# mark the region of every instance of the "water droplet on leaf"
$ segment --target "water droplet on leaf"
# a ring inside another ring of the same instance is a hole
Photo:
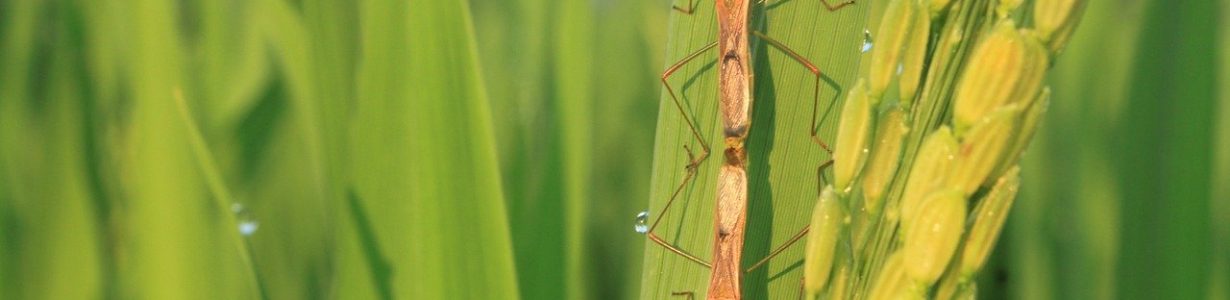
[[[646,234],[649,230],[647,223],[647,218],[648,220],[649,215],[648,211],[643,211],[638,213],[636,217],[636,222],[634,226],[636,232],[642,234]]]
[[[245,236],[250,236],[254,233],[259,229],[259,222],[254,220],[241,220],[238,225],[238,229],[241,235]]]
[[[862,53],[866,53],[872,49],[873,47],[873,41],[871,35],[869,31],[865,29],[864,32],[864,39],[861,47],[861,51]]]
[[[250,236],[259,229],[259,222],[254,219],[249,211],[247,211],[242,203],[236,202],[231,204],[231,209],[235,216],[237,223],[237,229],[241,235],[246,236],[244,237]]]

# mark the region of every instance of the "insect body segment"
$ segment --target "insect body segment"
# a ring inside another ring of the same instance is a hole
[[[647,235],[651,241],[671,252],[711,269],[707,299],[740,299],[743,274],[762,266],[772,257],[782,252],[806,235],[808,228],[804,228],[785,243],[777,247],[747,270],[741,267],[747,217],[748,195],[747,152],[744,145],[750,131],[753,100],[752,94],[754,74],[749,53],[749,36],[754,35],[806,67],[815,77],[815,91],[813,95],[813,113],[810,133],[813,140],[831,155],[828,146],[817,135],[816,124],[819,100],[820,69],[781,43],[761,33],[750,30],[748,20],[752,2],[748,0],[715,0],[715,7],[719,28],[717,41],[690,54],[664,71],[661,81],[694,137],[703,149],[698,157],[685,145],[690,161],[686,168],[687,173],[649,229]],[[681,67],[712,48],[717,48],[719,100],[724,138],[723,160],[718,175],[718,187],[714,223],[715,234],[712,260],[707,262],[665,241],[654,232],[662,218],[686,186],[695,176],[699,165],[708,157],[709,147],[697,129],[693,118],[688,115],[668,80]],[[695,294],[690,291],[676,291],[671,294],[692,299]],[[852,4],[847,2],[835,6],[821,0],[830,11]],[[690,0],[686,8],[673,7],[686,14],[691,14],[693,6]],[[831,159],[820,166],[820,170],[832,163]]]

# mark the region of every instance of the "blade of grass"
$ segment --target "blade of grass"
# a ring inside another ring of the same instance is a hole
[[[808,139],[814,84],[814,76],[787,56],[752,39],[755,74],[754,112],[749,140],[749,198],[747,243],[744,248],[744,266],[767,255],[772,247],[779,245],[807,225],[816,197],[816,167],[830,157]],[[859,65],[864,23],[872,5],[869,0],[835,12],[827,12],[819,1],[771,2],[767,13],[756,11],[753,25],[808,58],[825,73],[820,88],[821,137],[831,142],[836,128],[837,108],[845,90],[853,84]],[[712,217],[718,159],[710,159],[701,165],[697,179],[685,191],[659,227],[659,235],[702,258],[709,258],[713,234]],[[660,101],[649,209],[656,216],[683,175],[687,157],[682,146],[692,143],[687,127],[664,91]],[[718,124],[716,75],[714,65],[717,55],[711,52],[680,70],[671,80],[680,94],[686,111],[696,119],[702,134],[712,145],[721,146],[721,133]],[[647,242],[640,297],[644,299],[667,299],[674,290],[703,293],[707,284],[708,270]],[[803,247],[793,247],[744,279],[744,296],[757,299],[793,298],[798,296]],[[672,13],[666,65],[716,39],[712,2],[698,1],[698,12],[692,16]]]
[[[1170,297],[1202,299],[1208,288],[1211,253],[1209,204],[1197,199],[1209,199],[1211,170],[1207,161],[1211,157],[1213,110],[1211,99],[1216,91],[1214,66],[1213,23],[1215,9],[1207,2],[1171,6],[1165,1],[1150,1],[1134,4],[1092,0],[1088,14],[1055,72],[1053,106],[1044,132],[1024,171],[1026,184],[1018,213],[1013,214],[1010,278],[1019,278],[1016,296],[1024,298],[1059,298]],[[1175,62],[1148,54],[1162,52],[1185,59]],[[1064,170],[1066,177],[1055,178],[1056,170]],[[1182,81],[1165,74],[1184,74]]]
[[[569,299],[579,299],[588,298],[590,268],[585,252],[588,248],[589,216],[592,168],[593,102],[593,56],[596,39],[593,33],[593,20],[589,1],[563,1],[554,6],[556,19],[553,34],[555,58],[554,65],[555,85],[554,97],[560,131],[563,168],[563,196],[565,240],[564,298]]]
[[[198,17],[199,35],[189,35],[196,42],[190,52],[193,70],[199,70],[198,81],[203,88],[199,92],[201,99],[209,99],[213,101],[203,101],[197,109],[205,113],[201,121],[202,126],[209,125],[225,125],[233,123],[256,104],[260,98],[256,97],[269,72],[268,56],[259,35],[259,21],[264,19],[252,15],[263,16],[258,8],[261,1],[230,2],[222,1],[186,2],[196,9],[191,11]],[[203,128],[205,132],[212,132],[211,128]]]
[[[95,224],[85,160],[76,150],[83,148],[84,111],[76,106],[87,94],[77,75],[82,71],[78,54],[73,46],[78,45],[67,7],[62,5],[34,5],[23,7],[5,6],[1,9],[13,9],[17,12],[45,16],[41,18],[15,18],[31,24],[6,24],[6,29],[34,31],[27,33],[3,31],[19,38],[0,40],[0,52],[5,63],[15,63],[13,68],[0,73],[0,99],[0,154],[0,202],[0,226],[5,229],[0,241],[5,258],[0,258],[0,277],[10,281],[0,284],[0,298],[95,298],[103,295],[108,273],[101,261],[108,259],[99,244],[99,231],[87,230]],[[36,38],[21,42],[21,38]]]
[[[341,149],[343,145],[340,117],[345,115],[347,101],[340,97],[338,90],[349,87],[350,80],[339,79],[335,82],[322,82],[326,77],[346,75],[350,73],[323,75],[318,68],[326,59],[317,60],[318,51],[332,50],[317,43],[310,29],[314,28],[292,3],[281,1],[261,1],[254,22],[260,25],[262,37],[268,42],[278,73],[282,77],[291,114],[284,129],[291,134],[283,153],[297,157],[293,160],[275,159],[285,171],[303,173],[296,176],[285,176],[299,187],[287,187],[299,196],[267,204],[269,211],[279,211],[300,216],[285,220],[281,229],[289,237],[281,243],[268,239],[268,247],[291,243],[308,247],[317,246],[318,251],[296,253],[309,262],[295,261],[285,262],[284,272],[299,272],[308,271],[310,275],[289,282],[279,291],[292,295],[313,296],[301,288],[304,284],[320,287],[319,293],[330,292],[331,286],[324,285],[334,276],[330,263],[338,221],[332,213],[341,207],[344,172],[339,172]],[[267,256],[275,259],[292,253]],[[350,47],[344,44],[335,44],[339,48]],[[326,99],[325,95],[339,97]]]
[[[324,160],[320,115],[314,82],[315,74],[313,68],[311,46],[308,33],[300,18],[286,2],[269,0],[265,1],[261,11],[266,12],[258,19],[269,22],[263,24],[264,34],[277,55],[281,74],[287,77],[287,85],[291,97],[295,114],[294,122],[303,139],[304,147],[308,158],[306,170],[317,186],[324,187],[326,180],[322,164]],[[327,190],[317,190],[321,194],[327,194]]]
[[[1006,228],[1000,270],[984,272],[979,287],[983,297],[1052,298],[1099,299],[1116,298],[1116,274],[1123,271],[1116,262],[1119,244],[1124,233],[1119,228],[1123,211],[1120,202],[1122,188],[1116,180],[1118,166],[1112,157],[1100,155],[1115,148],[1110,146],[1113,129],[1131,121],[1125,119],[1128,87],[1132,79],[1139,29],[1142,25],[1144,3],[1129,4],[1092,0],[1073,38],[1051,72],[1052,101],[1038,136],[1023,158],[1023,188]],[[1005,282],[991,275],[998,272],[1016,279]],[[1064,170],[1070,177],[1055,177],[1057,170]],[[1057,227],[1045,224],[1071,224]],[[1051,236],[1065,236],[1057,240]]]
[[[215,207],[222,217],[224,228],[236,228],[240,227],[240,222],[232,210],[232,205],[239,204],[229,191],[210,150],[193,118],[190,110],[181,90],[177,89],[173,93],[178,112],[187,134],[191,150],[195,158],[196,164],[201,171],[202,175],[215,203]],[[237,247],[236,252],[249,276],[245,281],[248,285],[250,292],[264,299],[268,299],[259,271],[253,262],[251,256],[252,250],[250,246],[238,230],[228,230],[231,243]]]
[[[653,76],[662,58],[655,58],[665,33],[658,30],[667,14],[659,3],[641,1],[589,3],[560,3],[537,1],[471,1],[475,9],[478,43],[486,81],[493,103],[506,193],[510,206],[522,298],[624,299],[635,292],[639,277],[638,250],[640,237],[629,233],[628,217],[645,208],[644,199],[633,201],[626,196],[641,194],[649,187],[642,178],[648,171],[652,149],[650,136],[654,123],[658,83]],[[556,263],[565,251],[571,261],[566,265]],[[646,38],[647,25],[661,38]],[[566,282],[563,286],[537,284],[538,282]],[[584,206],[584,212],[564,212]],[[566,271],[575,266],[589,271]],[[587,93],[565,91],[587,89]]]
[[[590,299],[630,299],[639,294],[639,287],[643,236],[633,233],[630,217],[645,209],[649,200],[642,197],[648,193],[650,183],[645,177],[650,171],[653,155],[653,134],[657,117],[657,98],[660,86],[657,76],[662,65],[662,51],[666,42],[666,31],[662,29],[671,10],[658,1],[609,1],[596,5],[594,15],[596,26],[591,34],[596,37],[595,57],[601,58],[592,61],[594,76],[592,121],[594,125],[593,156],[593,190],[589,196],[591,208],[588,215],[591,237],[587,251],[591,274]]]
[[[463,1],[364,1],[360,11],[363,44],[358,75],[358,101],[350,151],[355,199],[360,199],[365,218],[353,218],[345,225],[369,224],[382,253],[386,253],[393,277],[388,282],[393,297],[411,299],[516,299],[517,292],[508,227],[498,174],[489,107],[478,71],[467,3]],[[360,251],[357,228],[346,231],[339,275],[339,294],[376,296],[381,287],[375,286],[378,270],[369,270]]]
[[[566,177],[562,174],[565,146],[568,142],[561,136],[563,129],[577,124],[561,125],[561,101],[588,101],[583,99],[564,100],[557,97],[555,83],[569,80],[562,76],[555,76],[553,70],[571,67],[564,64],[556,65],[554,55],[572,52],[572,45],[558,46],[556,30],[561,30],[560,26],[553,26],[561,17],[563,3],[539,0],[519,1],[473,1],[483,75],[490,95],[504,189],[508,205],[511,230],[521,297],[527,299],[563,299],[570,284],[544,285],[539,282],[564,282],[568,280],[567,267],[572,264],[559,263],[567,254],[566,222],[565,197]],[[559,87],[580,87],[576,80]]]
[[[1213,270],[1209,277],[1210,282],[1207,299],[1230,299],[1230,221],[1223,216],[1230,216],[1230,201],[1223,201],[1230,198],[1230,185],[1213,184],[1210,199],[1210,223],[1214,241],[1213,254]],[[1218,108],[1215,118],[1217,124],[1213,130],[1214,144],[1213,171],[1212,183],[1230,182],[1230,84],[1220,86]],[[1223,49],[1230,49],[1230,30],[1219,30],[1218,39],[1221,51],[1218,78],[1226,79],[1230,78],[1230,52]],[[1230,0],[1220,1],[1220,10],[1218,19],[1219,28],[1230,28]]]
[[[99,239],[98,247],[101,258],[99,262],[102,270],[101,298],[118,298],[121,292],[118,254],[122,244],[119,216],[120,182],[116,144],[107,143],[109,135],[118,129],[110,125],[118,123],[118,92],[122,87],[119,81],[122,56],[116,45],[125,44],[115,37],[120,13],[116,13],[124,4],[119,1],[104,3],[64,2],[65,18],[70,28],[71,42],[59,45],[72,49],[75,62],[81,69],[74,76],[84,95],[79,103],[82,113],[82,136],[84,143],[80,149],[85,159],[85,167],[83,171],[87,177],[92,198],[93,228]],[[83,5],[89,5],[90,9],[82,9]]]
[[[325,204],[321,215],[329,220],[328,225],[314,224],[324,232],[319,242],[325,246],[319,254],[320,260],[329,262],[305,266],[316,275],[315,282],[311,286],[318,286],[319,290],[306,293],[315,296],[334,295],[335,282],[339,235],[348,227],[342,226],[346,185],[349,180],[345,157],[347,147],[346,130],[354,110],[355,84],[359,42],[359,23],[358,16],[359,2],[307,1],[303,5],[305,29],[308,34],[311,51],[307,61],[286,62],[291,63],[311,63],[312,74],[299,80],[314,80],[310,87],[314,100],[298,102],[297,113],[301,122],[315,115],[324,161],[322,175]],[[283,49],[293,52],[295,45],[285,45]],[[292,166],[296,163],[288,159],[287,164]],[[312,127],[305,127],[300,129],[306,131]]]
[[[25,123],[24,103],[18,102],[27,100],[27,77],[29,73],[31,54],[34,50],[32,44],[37,18],[33,12],[38,11],[42,3],[33,1],[7,1],[0,4],[1,15],[0,24],[0,61],[5,67],[0,72],[0,117],[5,121],[0,124],[0,166],[0,190],[0,223],[6,229],[18,222],[17,216],[20,212],[18,203],[20,194],[14,190],[20,188],[21,184],[13,184],[20,175],[14,173],[16,164],[22,160],[10,153],[23,150],[21,141],[25,135],[24,129],[17,124]],[[16,255],[4,255],[0,260],[0,295],[8,298],[21,296],[20,286],[15,279],[19,278],[21,258]],[[7,253],[16,253],[20,250],[16,246],[21,239],[16,233],[6,230],[0,236],[0,251]]]
[[[345,134],[349,119],[354,108],[356,62],[359,42],[358,2],[307,1],[304,8],[307,26],[312,38],[315,85],[317,94],[317,113],[320,117],[326,163],[325,168],[328,188],[335,210],[339,208],[347,180],[347,170],[344,161],[346,146]]]
[[[1125,234],[1120,247],[1119,267],[1130,272],[1119,272],[1118,287],[1124,294],[1149,298],[1167,297],[1193,299],[1203,299],[1209,270],[1209,249],[1208,204],[1197,199],[1209,199],[1212,118],[1214,110],[1213,101],[1218,83],[1214,69],[1216,48],[1213,39],[1217,31],[1215,1],[1184,3],[1173,8],[1167,1],[1151,1],[1147,5],[1136,57],[1137,66],[1129,92],[1128,120],[1115,136],[1132,136],[1131,141],[1115,141],[1122,151],[1117,163],[1123,166],[1121,183],[1125,213],[1120,227]],[[1184,59],[1172,61],[1152,54],[1162,52]],[[1152,122],[1133,122],[1136,120],[1156,120]],[[1181,78],[1166,74],[1184,74]]]
[[[231,298],[252,296],[243,290],[243,280],[228,276],[243,268],[238,258],[241,254],[217,249],[234,249],[222,235],[234,235],[233,227],[219,225],[212,216],[219,213],[208,204],[206,188],[191,154],[191,142],[185,135],[189,130],[179,118],[172,94],[173,89],[183,82],[182,50],[177,28],[165,24],[175,24],[173,17],[178,15],[176,6],[166,1],[137,1],[129,2],[132,15],[128,20],[127,28],[133,28],[131,50],[128,54],[129,89],[132,96],[130,122],[126,124],[123,163],[125,242],[119,255],[124,274],[121,280],[122,298]]]

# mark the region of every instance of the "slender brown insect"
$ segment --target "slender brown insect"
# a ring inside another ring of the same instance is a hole
[[[715,9],[719,25],[718,41],[707,45],[666,69],[660,79],[689,127],[693,136],[703,149],[698,157],[685,145],[690,161],[686,167],[686,175],[654,222],[647,228],[639,227],[638,231],[645,232],[650,240],[670,251],[711,269],[710,281],[707,293],[708,299],[741,299],[741,276],[758,268],[805,236],[809,228],[805,228],[746,270],[740,266],[744,237],[748,199],[747,194],[748,189],[746,166],[748,157],[744,146],[751,122],[753,71],[750,64],[748,35],[754,35],[806,67],[815,75],[814,101],[810,133],[813,141],[831,154],[831,150],[818,136],[817,120],[821,72],[816,66],[783,44],[760,32],[748,30],[751,0],[716,0]],[[668,81],[669,76],[686,64],[714,47],[718,48],[719,97],[725,143],[722,164],[718,177],[717,204],[715,210],[715,237],[711,264],[667,242],[654,233],[662,218],[683,189],[695,175],[697,168],[710,154],[710,148],[701,136],[694,122],[687,114]],[[852,4],[853,0],[833,6],[825,0],[820,0],[830,12]],[[686,8],[673,7],[683,13],[691,14],[693,7],[691,0]],[[694,292],[687,291],[671,293],[692,299]],[[832,163],[831,159],[818,167],[818,172]],[[643,213],[639,219],[648,218]]]

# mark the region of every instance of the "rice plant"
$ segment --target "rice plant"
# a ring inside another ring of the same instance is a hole
[[[1022,7],[1020,1],[935,1],[895,0],[888,3],[878,28],[879,48],[873,49],[868,73],[847,97],[835,143],[834,182],[820,198],[823,203],[836,201],[842,204],[817,206],[816,220],[844,209],[851,215],[843,223],[823,222],[812,226],[838,226],[812,232],[819,241],[809,244],[808,265],[832,266],[808,269],[806,290],[810,297],[891,299],[902,298],[964,299],[976,296],[976,275],[982,269],[995,244],[1021,184],[1018,163],[1049,104],[1051,91],[1043,85],[1046,72],[1063,49],[1081,17],[1083,1],[1039,0]],[[823,238],[840,234],[844,239]],[[845,229],[848,233],[825,232]]]
[[[688,134],[658,81],[663,67],[714,40],[713,1],[383,0],[339,1],[319,0],[0,0],[0,299],[685,299],[671,292],[705,290],[708,270],[646,245],[631,216],[651,217],[684,172]],[[1230,84],[1230,1],[1090,0],[1080,19],[1065,1],[1031,0],[863,0],[830,14],[818,0],[755,1],[751,26],[797,51],[822,71],[818,126],[809,129],[815,76],[782,52],[753,37],[755,124],[747,142],[750,203],[744,267],[812,224],[812,235],[744,277],[746,299],[851,298],[907,296],[1043,299],[1230,299],[1230,201]],[[664,221],[664,238],[703,257],[712,243],[714,176],[702,174]],[[671,79],[710,141],[719,139],[714,65],[694,62]],[[812,129],[835,149],[838,164],[817,178],[816,167],[833,157],[808,140]],[[693,2],[692,16],[670,9]]]

